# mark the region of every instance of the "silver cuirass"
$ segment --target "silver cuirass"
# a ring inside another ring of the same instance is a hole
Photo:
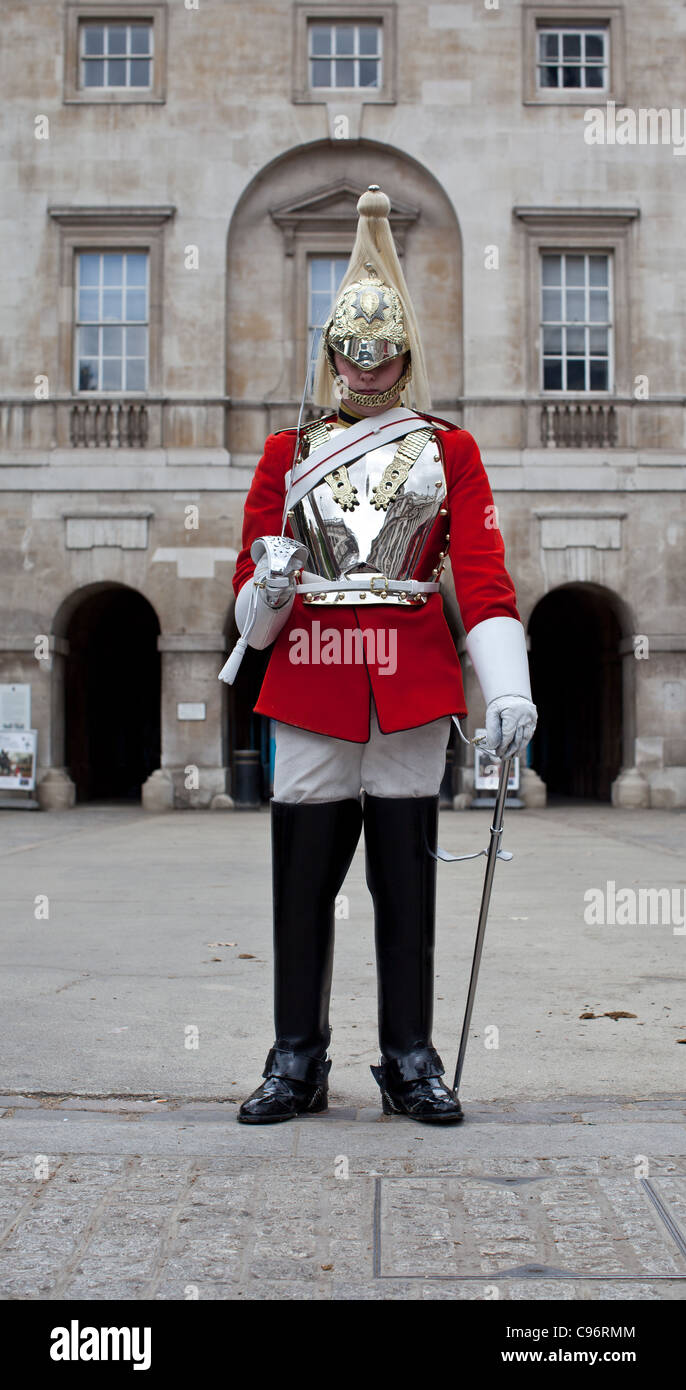
[[[436,528],[439,517],[447,517],[445,477],[435,428],[428,424],[410,430],[406,435],[361,454],[355,461],[324,476],[288,513],[293,536],[308,548],[312,563],[308,566],[309,578],[317,575],[328,581],[342,580],[346,588],[312,594],[322,603],[357,603],[363,598],[370,602],[413,603],[426,601],[402,592],[395,584],[389,593],[382,581],[437,580],[444,557],[445,527]],[[316,421],[310,428],[313,446],[344,431],[343,427]]]

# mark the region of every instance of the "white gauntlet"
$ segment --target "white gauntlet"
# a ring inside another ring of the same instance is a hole
[[[537,710],[532,702],[526,642],[523,626],[518,620],[503,615],[478,623],[467,635],[466,648],[475,670],[486,704],[486,729],[489,746],[502,758],[520,754],[532,738],[537,722]]]
[[[287,620],[291,610],[295,594],[295,578],[291,575],[270,575],[269,558],[265,554],[257,563],[253,576],[242,587],[235,603],[235,618],[240,634],[244,633],[251,617],[253,604],[255,605],[254,619],[247,637],[248,644],[255,649],[262,650],[273,642]]]

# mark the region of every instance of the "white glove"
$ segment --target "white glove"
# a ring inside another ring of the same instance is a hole
[[[485,719],[488,747],[494,750],[499,758],[516,756],[524,750],[532,737],[537,723],[537,711],[535,705],[528,699],[520,695],[513,694],[496,697],[490,701],[487,707]]]

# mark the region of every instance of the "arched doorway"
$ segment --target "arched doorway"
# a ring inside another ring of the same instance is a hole
[[[531,763],[546,785],[549,794],[610,801],[611,785],[621,768],[624,707],[620,645],[622,634],[621,605],[614,594],[598,585],[581,583],[563,586],[548,593],[536,606],[529,622],[532,693],[539,712],[539,722],[532,744]]]
[[[143,782],[160,764],[160,655],[156,646],[160,628],[154,609],[141,594],[123,585],[95,585],[71,597],[63,631],[69,645],[64,675],[65,727],[65,763],[75,784],[77,802],[107,799],[139,800]]]

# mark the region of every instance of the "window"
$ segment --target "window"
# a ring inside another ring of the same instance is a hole
[[[353,103],[393,102],[395,81],[395,3],[353,3],[338,7],[331,3],[312,4],[296,0],[294,8],[293,79],[293,101],[331,103],[342,98],[348,108]]]
[[[539,88],[588,89],[603,89],[607,87],[608,60],[607,53],[607,31],[603,28],[588,29],[582,28],[560,28],[547,25],[538,29],[537,83]]]
[[[77,254],[75,327],[76,331],[76,391],[145,391],[147,387],[148,332],[149,324],[148,257],[146,252],[81,251]]]
[[[379,24],[329,24],[311,23],[308,28],[309,46],[310,82],[311,88],[377,88],[381,87],[382,65],[382,30]]]
[[[142,0],[130,0],[126,3],[113,3],[109,0],[66,0],[65,13],[64,103],[105,103],[114,104],[164,102],[165,96],[166,40],[166,3],[156,0],[151,5]]]
[[[309,391],[313,388],[314,372],[322,329],[329,315],[338,289],[344,276],[348,263],[349,257],[311,256],[308,262],[308,332],[307,336],[308,358],[307,356]]]
[[[624,63],[623,6],[612,3],[605,5],[602,0],[586,0],[585,4],[557,3],[530,3],[526,0],[522,7],[523,101],[528,104],[592,105],[609,100],[623,102]]]
[[[608,391],[611,386],[611,257],[607,254],[565,252],[541,254],[541,311],[542,387],[543,391]]]
[[[153,58],[153,28],[151,22],[140,22],[133,24],[105,23],[96,24],[83,20],[79,26],[80,46],[80,87],[85,88],[130,87],[149,89],[152,84]]]

